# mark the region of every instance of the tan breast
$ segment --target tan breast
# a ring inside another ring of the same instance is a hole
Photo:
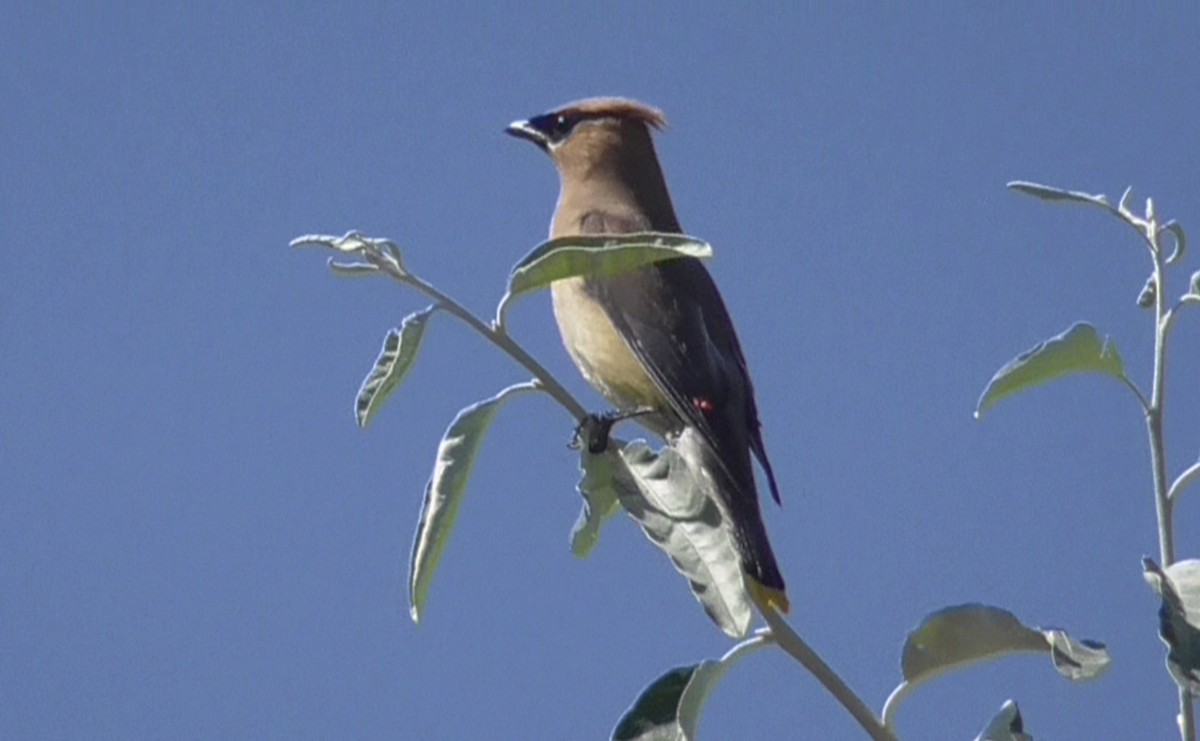
[[[662,407],[664,401],[653,381],[612,324],[603,308],[584,291],[582,278],[574,278],[554,283],[551,288],[554,312],[565,347],[587,382],[620,410],[647,406]]]

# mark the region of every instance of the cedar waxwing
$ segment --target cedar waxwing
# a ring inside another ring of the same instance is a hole
[[[785,612],[790,607],[760,512],[751,457],[751,451],[764,469],[774,500],[779,501],[778,488],[764,448],[752,385],[736,333],[719,291],[701,261],[680,257],[609,278],[583,277],[555,282],[551,288],[554,312],[566,349],[586,380],[621,411],[641,416],[640,421],[670,442],[682,440],[681,432],[701,442],[680,453],[709,476],[731,528],[748,585],[766,602]],[[651,138],[651,129],[662,129],[666,122],[660,111],[632,100],[596,97],[509,125],[508,134],[532,141],[552,157],[560,176],[561,190],[551,224],[550,237],[645,232],[682,233]]]

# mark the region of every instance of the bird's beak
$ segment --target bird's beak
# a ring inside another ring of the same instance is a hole
[[[532,142],[543,149],[547,149],[548,143],[546,136],[532,125],[526,120],[519,120],[513,122],[505,128],[505,133],[520,139],[525,139]]]

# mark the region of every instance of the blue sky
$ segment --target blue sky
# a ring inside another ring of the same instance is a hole
[[[6,254],[0,302],[0,738],[602,738],[643,685],[668,667],[722,654],[728,647],[671,568],[628,520],[614,520],[590,560],[575,561],[566,543],[578,506],[570,419],[547,398],[518,398],[497,417],[419,628],[408,620],[403,586],[412,531],[439,437],[456,410],[524,377],[516,366],[445,315],[433,318],[419,365],[368,433],[353,426],[352,398],[387,329],[425,302],[388,281],[335,279],[318,254],[289,252],[291,237],[356,229],[399,241],[411,269],[488,315],[512,263],[544,237],[558,186],[544,155],[500,133],[505,123],[590,94],[623,94],[661,106],[673,122],[658,147],[684,228],[714,244],[713,271],[740,328],[785,505],[765,512],[793,602],[792,622],[876,711],[897,680],[902,637],[931,609],[979,600],[1111,645],[1114,669],[1097,683],[1071,686],[1038,657],[1014,658],[936,681],[908,701],[898,723],[903,738],[971,739],[1007,697],[1017,699],[1035,738],[1171,738],[1175,701],[1138,559],[1158,551],[1143,423],[1131,396],[1108,378],[1082,376],[1005,402],[978,423],[970,415],[982,386],[1010,356],[1084,318],[1116,339],[1136,380],[1149,381],[1150,317],[1133,305],[1149,263],[1125,227],[1098,212],[1053,207],[1005,192],[1005,181],[1027,179],[1117,196],[1126,184],[1199,233],[1200,81],[1194,62],[1200,5],[1181,2],[1056,8],[1032,3],[748,9],[692,4],[509,7],[137,5],[113,13],[19,2],[0,9],[7,40],[0,48],[0,222]],[[776,651],[744,661],[719,688],[703,721],[705,738],[854,738],[857,728],[812,679]],[[1169,374],[1168,465],[1177,473],[1200,447],[1200,316],[1178,326]],[[515,306],[511,324],[530,351],[599,409],[559,346],[545,296]],[[1197,490],[1177,510],[1180,555],[1197,554]]]

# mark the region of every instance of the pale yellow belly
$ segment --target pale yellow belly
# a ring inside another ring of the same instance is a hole
[[[640,407],[661,407],[663,399],[653,381],[609,320],[603,309],[584,292],[582,279],[576,278],[554,283],[551,289],[555,316],[566,349],[588,383],[617,408],[627,410]]]

